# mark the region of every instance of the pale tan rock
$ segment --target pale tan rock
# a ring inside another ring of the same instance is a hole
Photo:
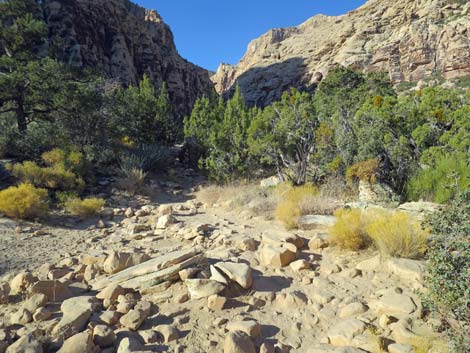
[[[252,320],[246,320],[242,321],[234,321],[227,324],[226,329],[231,332],[242,332],[246,333],[249,337],[255,338],[260,336],[261,334],[261,326],[256,321]]]
[[[302,260],[297,260],[291,263],[290,263],[289,267],[295,272],[299,272],[303,270],[306,270],[311,269],[311,265],[307,260],[301,259]]]
[[[270,343],[266,343],[265,341],[260,347],[260,353],[275,353],[275,346]]]
[[[187,279],[185,283],[192,299],[197,299],[206,298],[212,295],[218,294],[225,289],[224,285],[216,281],[207,279]]]
[[[37,322],[45,321],[50,319],[52,315],[52,312],[49,310],[43,307],[39,308],[33,313],[33,317],[32,315],[34,321]]]
[[[393,343],[388,346],[388,352],[391,353],[412,353],[413,351],[413,347],[410,345],[405,345],[397,343]]]
[[[417,307],[412,298],[406,295],[394,293],[390,293],[383,296],[380,300],[376,301],[373,305],[375,310],[378,314],[385,314],[397,317],[405,317],[415,311]]]
[[[30,287],[31,287],[36,280],[34,276],[33,276],[31,272],[26,271],[20,273],[14,277],[11,281],[9,285],[10,289],[10,294],[12,295],[16,295],[20,294],[24,292]]]
[[[354,337],[359,335],[363,333],[366,329],[366,324],[360,320],[354,319],[348,319],[342,321],[336,325],[331,328],[328,332],[328,337],[332,345],[339,346],[350,346]]]
[[[338,314],[340,318],[345,318],[355,316],[364,313],[368,310],[367,306],[359,302],[354,302],[345,306],[340,310]]]
[[[6,349],[6,353],[43,353],[43,349],[42,345],[32,334],[28,334],[21,337],[14,343]]]
[[[65,300],[60,307],[63,315],[59,323],[54,328],[52,333],[55,337],[59,336],[66,339],[77,333],[84,330],[93,312],[97,307],[97,303],[95,298],[87,296],[80,297],[76,297]]]
[[[45,306],[47,304],[48,300],[47,296],[45,294],[39,293],[33,295],[23,303],[22,307],[32,313],[36,311],[38,309]]]
[[[317,233],[309,240],[308,245],[308,246],[311,251],[315,251],[315,250],[327,248],[329,246],[328,235],[323,233]]]
[[[25,325],[31,322],[32,320],[32,313],[27,310],[23,308],[21,308],[18,310],[11,316],[10,321],[13,324]]]
[[[125,327],[133,331],[137,330],[147,318],[149,316],[151,308],[151,304],[148,302],[139,302],[135,307],[126,314],[120,318],[120,323]]]
[[[113,330],[109,327],[105,325],[98,325],[93,328],[93,340],[94,344],[103,348],[113,346],[116,341],[116,336]]]
[[[266,266],[279,267],[284,267],[288,265],[297,258],[297,249],[294,245],[284,244],[279,244],[276,246],[266,245],[261,248],[260,255],[260,260],[262,264]]]
[[[176,340],[179,339],[180,334],[178,329],[171,325],[159,325],[154,328],[154,330],[161,334],[163,338],[165,343],[168,343]]]
[[[254,345],[250,337],[246,333],[237,331],[238,332],[229,332],[226,337],[224,342],[224,346],[223,353],[256,353]]]
[[[216,295],[212,295],[207,298],[207,307],[212,310],[217,311],[223,310],[227,302],[227,298],[214,294]]]
[[[251,288],[253,282],[252,271],[249,265],[243,263],[223,262],[219,262],[214,266],[221,271],[231,280],[239,284],[242,288],[247,289]]]
[[[165,229],[174,224],[178,222],[177,221],[175,217],[171,215],[165,215],[160,217],[159,217],[156,224],[156,228],[159,229]]]
[[[74,335],[66,339],[58,353],[97,353],[101,350],[93,344],[92,336],[89,331],[85,331]]]

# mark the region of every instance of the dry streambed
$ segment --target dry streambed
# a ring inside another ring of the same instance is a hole
[[[88,352],[246,352],[355,353],[372,352],[409,353],[418,339],[432,335],[431,325],[422,320],[422,306],[415,290],[421,287],[423,264],[417,261],[400,259],[381,259],[373,253],[345,253],[329,246],[327,234],[322,223],[332,221],[318,218],[317,228],[309,219],[309,231],[287,232],[274,223],[217,208],[207,208],[195,201],[183,203],[158,206],[150,204],[140,207],[115,209],[101,229],[78,232],[77,238],[70,239],[69,254],[61,260],[49,257],[47,263],[40,266],[36,259],[30,264],[38,264],[30,271],[8,271],[0,285],[0,352],[59,352],[63,353]],[[48,239],[37,234],[31,239]],[[56,250],[63,256],[63,248]]]

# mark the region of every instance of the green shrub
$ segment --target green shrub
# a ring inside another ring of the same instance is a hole
[[[470,169],[468,162],[464,156],[443,156],[436,161],[434,166],[428,168],[420,171],[410,180],[407,187],[408,197],[411,200],[417,200],[422,199],[439,203],[445,203],[454,197],[456,189],[462,191],[470,188]]]
[[[31,219],[40,218],[46,215],[48,211],[48,195],[47,190],[35,188],[32,184],[21,184],[16,187],[10,187],[1,191],[0,192],[0,211],[9,217],[17,219]]]
[[[465,353],[470,345],[470,301],[470,218],[470,189],[461,193],[448,207],[430,217],[428,223],[431,228],[433,235],[428,254],[428,274],[425,279],[427,289],[427,304],[439,313],[448,328],[449,335],[454,345],[454,353]]]
[[[105,199],[95,198],[88,198],[86,199],[74,198],[73,197],[68,199],[65,203],[65,208],[66,206],[67,211],[74,215],[84,218],[91,217],[99,213],[103,207],[105,203]]]

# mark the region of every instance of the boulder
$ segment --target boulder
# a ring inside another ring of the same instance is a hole
[[[100,349],[93,344],[92,336],[89,331],[85,331],[74,335],[66,339],[63,344],[61,348],[57,353],[99,353]]]
[[[263,265],[271,267],[284,267],[288,265],[297,258],[297,249],[294,245],[290,244],[279,244],[276,246],[266,245],[261,248],[260,256],[260,260]]]
[[[31,286],[32,286],[36,279],[29,271],[25,271],[20,273],[14,277],[11,281],[9,285],[10,289],[10,294],[12,295],[16,295],[20,294],[24,292]]]
[[[413,353],[413,347],[409,345],[406,345],[397,343],[393,343],[388,346],[388,352],[391,353]]]
[[[329,330],[327,334],[331,344],[337,346],[350,346],[354,337],[355,337],[363,333],[366,329],[366,324],[358,319],[348,319],[342,321],[334,326]]]
[[[159,217],[156,224],[156,229],[165,229],[174,224],[178,222],[177,221],[175,217],[171,215],[166,215]]]
[[[70,298],[74,295],[67,284],[58,280],[42,280],[44,281],[39,281],[32,285],[29,290],[30,294],[34,295],[35,294],[44,294],[47,298],[47,302],[60,302]]]
[[[297,260],[290,263],[289,267],[295,272],[299,272],[303,270],[306,270],[311,269],[311,265],[307,260],[301,259],[299,260]]]
[[[52,315],[52,312],[49,310],[43,307],[39,308],[33,313],[33,317],[32,315],[34,321],[37,322],[45,321],[50,319]]]
[[[105,325],[98,325],[93,328],[93,340],[94,344],[101,347],[102,348],[113,346],[116,341],[116,336],[113,330],[109,327]]]
[[[23,308],[21,308],[15,312],[11,317],[10,320],[11,324],[15,325],[16,324],[21,325],[25,325],[31,322],[32,320],[32,313],[27,310]]]
[[[375,310],[379,315],[384,314],[394,316],[399,318],[407,316],[415,311],[416,311],[417,307],[412,298],[408,296],[403,294],[394,293],[390,293],[385,295],[373,304]]]
[[[22,336],[15,342],[6,349],[6,353],[43,353],[43,348],[41,343],[35,338],[33,334],[29,334]]]
[[[110,274],[114,274],[128,268],[144,262],[150,259],[148,255],[140,253],[135,252],[131,254],[132,253],[119,252],[113,251],[106,259],[103,265],[103,269],[106,273]]]
[[[48,300],[47,296],[46,295],[42,293],[38,293],[33,295],[27,300],[23,303],[22,307],[32,313],[33,313],[38,309],[45,306],[47,304]]]
[[[284,244],[286,243],[295,245],[295,247],[299,249],[304,246],[304,240],[297,235],[289,232],[271,232],[262,235],[262,240],[263,244],[277,246],[280,244]]]
[[[224,290],[225,286],[221,283],[213,280],[207,279],[187,279],[185,283],[192,299],[197,299],[206,298],[212,295],[218,294]]]
[[[328,234],[326,233],[317,233],[309,240],[308,244],[309,250],[314,251],[320,249],[327,248],[329,245]]]
[[[221,271],[231,280],[239,284],[242,288],[247,289],[251,288],[253,282],[252,271],[249,265],[244,263],[222,262],[223,263],[218,263],[214,266]]]
[[[306,230],[310,230],[327,228],[332,226],[335,222],[335,216],[315,215],[306,215],[301,217],[300,217],[297,223],[299,229]]]
[[[360,302],[354,302],[347,305],[340,309],[338,316],[341,318],[345,318],[355,316],[363,313],[367,311],[368,309],[369,308]]]
[[[224,346],[223,353],[256,353],[255,347],[250,337],[246,333],[237,331],[238,332],[229,332],[226,337],[224,342]]]
[[[260,337],[261,333],[261,327],[256,321],[252,320],[246,320],[244,321],[237,321],[231,322],[227,324],[226,329],[230,332],[235,332],[239,331],[245,333],[252,338]]]
[[[223,310],[227,301],[227,298],[216,294],[208,297],[207,307],[212,310],[216,311]]]
[[[158,332],[163,338],[164,343],[168,343],[176,340],[179,339],[180,334],[178,330],[178,329],[171,325],[159,325],[153,329]]]
[[[126,314],[121,317],[120,320],[121,325],[135,332],[142,324],[146,320],[150,313],[151,309],[151,303],[147,302],[139,302],[135,307]]]
[[[53,328],[52,334],[57,337],[59,336],[64,339],[66,339],[79,332],[83,331],[86,327],[92,313],[97,307],[96,298],[88,296],[84,296],[80,297],[75,297],[64,301],[61,306],[61,310],[63,315],[59,323]]]

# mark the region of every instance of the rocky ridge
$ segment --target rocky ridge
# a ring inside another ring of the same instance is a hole
[[[344,15],[335,17],[322,15],[316,15],[297,27],[273,29],[249,44],[246,53],[237,65],[222,64],[212,79],[219,93],[230,91],[235,84],[239,84],[246,99],[252,104],[265,105],[279,98],[283,91],[292,86],[301,89],[311,89],[331,67],[338,64],[359,69],[366,72],[375,71],[387,72],[395,83],[406,81],[417,81],[439,75],[446,79],[451,79],[470,74],[470,3],[462,4],[446,0],[369,0],[365,5]]]
[[[166,84],[176,111],[179,115],[188,114],[197,96],[214,91],[207,71],[189,62],[179,55],[174,43],[173,35],[168,25],[164,23],[160,15],[155,11],[145,9],[127,0],[94,1],[84,0],[67,0],[63,1],[47,0],[43,2],[44,16],[49,28],[50,46],[52,53],[60,60],[77,67],[86,67],[96,69],[111,78],[116,79],[125,84],[136,84],[145,73],[159,90],[163,80]]]

